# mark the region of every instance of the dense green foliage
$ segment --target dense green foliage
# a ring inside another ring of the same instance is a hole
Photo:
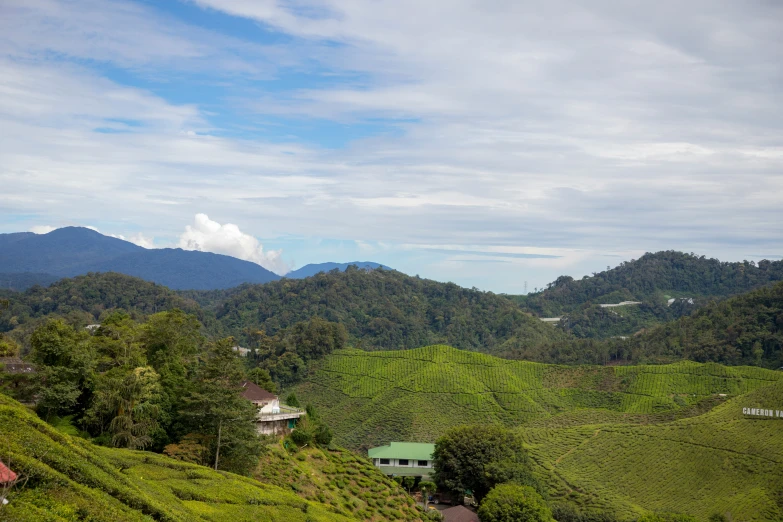
[[[324,356],[346,346],[347,334],[343,325],[315,318],[297,323],[290,327],[277,331],[274,336],[267,336],[263,330],[252,332],[248,335],[252,351],[247,358],[259,369],[267,372],[276,383],[285,386],[299,381],[306,373],[309,363],[320,359]]]
[[[770,287],[761,288],[752,292],[723,301],[709,304],[692,315],[654,328],[627,341],[630,350],[645,353],[648,357],[664,356],[702,361],[714,361],[726,364],[750,364],[775,368],[783,367],[783,283],[778,283]]]
[[[97,274],[61,281],[48,288],[33,288],[24,293],[7,295],[8,310],[0,310],[0,331],[28,353],[30,333],[48,317],[63,317],[69,324],[79,327],[104,321],[114,310],[123,309],[139,321],[162,309],[180,308],[195,315],[204,326],[201,333],[212,340],[232,335],[252,351],[255,364],[268,372],[275,382],[288,386],[302,378],[310,364],[329,352],[349,345],[366,349],[399,349],[439,342],[509,358],[563,364],[667,363],[686,358],[730,364],[748,364],[774,367],[781,366],[778,314],[782,312],[776,290],[766,294],[763,289],[725,304],[695,297],[695,306],[679,298],[669,307],[663,295],[656,294],[643,304],[605,309],[593,304],[577,304],[558,328],[530,317],[504,297],[406,276],[395,271],[350,269],[345,272],[323,273],[305,280],[289,280],[222,291],[174,293],[163,287],[118,274]],[[760,262],[761,269],[748,264],[748,272],[772,277],[776,270]],[[665,329],[654,329],[657,323],[690,314],[704,306],[697,318],[670,321]],[[302,332],[312,338],[309,347],[302,343]],[[688,262],[714,264],[687,255]],[[677,264],[681,255],[670,255],[667,262]],[[639,337],[627,335],[638,330]]]
[[[343,324],[354,346],[365,349],[406,349],[439,342],[445,342],[461,348],[493,352],[507,346],[530,345],[543,340],[563,338],[563,334],[524,313],[508,299],[490,293],[408,276],[394,271],[380,270],[366,271],[350,268],[344,272],[332,271],[301,280],[285,280],[249,287],[231,296],[216,309],[217,317],[227,331],[247,342],[246,329],[263,330],[270,335],[293,324],[316,317]]]
[[[695,298],[692,305],[688,300],[678,299],[670,305],[664,300],[643,302],[637,305],[629,305],[607,308],[602,307],[596,304],[585,304],[574,309],[561,319],[557,326],[578,338],[605,338],[629,336],[643,329],[648,328],[689,315],[707,302],[701,298]]]
[[[539,486],[531,471],[531,465],[521,439],[514,433],[496,424],[459,426],[449,429],[436,441],[433,456],[433,478],[440,491],[452,491],[459,497],[470,491],[479,503],[492,488],[499,484],[510,482],[520,485]]]
[[[568,276],[562,276],[552,283],[544,291],[526,296],[516,296],[517,301],[527,308],[544,317],[560,316],[587,303],[616,303],[627,300],[660,301],[664,294],[669,294],[673,297],[726,296],[736,295],[773,282],[783,280],[783,261],[762,261],[757,265],[753,262],[724,262],[695,255],[672,251],[648,253],[636,260],[621,263],[618,267],[576,280]]]
[[[656,366],[558,366],[507,360],[446,347],[430,347],[405,351],[369,352],[342,350],[325,357],[306,382],[295,387],[301,401],[314,403],[335,433],[336,442],[358,450],[395,441],[433,442],[450,428],[465,424],[499,424],[518,429],[533,460],[535,477],[546,484],[552,506],[565,503],[577,509],[568,520],[612,521],[595,513],[616,513],[618,520],[634,519],[649,511],[686,513],[704,521],[713,514],[730,512],[736,520],[776,520],[783,515],[780,495],[783,491],[783,419],[753,419],[741,415],[742,407],[775,407],[783,402],[783,373],[754,367],[735,367],[689,362]]]
[[[39,323],[38,319],[53,315],[66,318],[71,325],[82,327],[91,324],[97,324],[115,309],[121,309],[138,318],[159,312],[178,308],[198,315],[202,322],[207,318],[195,302],[181,297],[166,287],[151,283],[132,277],[114,273],[86,275],[58,281],[47,288],[34,287],[23,293],[16,293],[7,295],[9,306],[7,310],[0,310],[0,331],[9,331],[18,328],[20,341],[24,340]]]
[[[554,522],[550,509],[538,493],[532,487],[513,484],[502,484],[492,489],[480,506],[478,513],[483,522]]]
[[[5,463],[22,476],[22,482],[8,494],[9,505],[0,506],[0,519],[11,522],[74,521],[116,522],[121,521],[189,521],[200,520],[238,522],[329,522],[366,520],[342,508],[320,502],[318,498],[308,500],[294,494],[289,487],[282,488],[230,473],[219,472],[152,453],[96,446],[84,440],[60,433],[13,400],[0,394],[0,452]]]
[[[191,451],[198,447],[201,458],[193,458],[194,451],[170,453],[179,457],[187,452],[187,460],[245,474],[256,464],[260,449],[255,432],[255,407],[241,396],[241,382],[246,378],[247,362],[233,350],[234,341],[230,338],[207,343],[200,333],[201,325],[195,317],[178,310],[151,315],[146,323],[137,323],[126,314],[118,312],[108,315],[92,334],[84,329],[75,329],[61,320],[49,320],[33,332],[30,341],[32,349],[30,359],[37,367],[36,379],[25,383],[33,392],[18,386],[5,389],[20,396],[34,396],[39,414],[46,419],[65,416],[99,442],[108,445],[133,449],[153,448],[159,451],[165,446],[184,440]]]

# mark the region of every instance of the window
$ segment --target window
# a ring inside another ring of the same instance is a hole
[[[409,460],[405,459],[399,459],[398,461],[398,465],[401,466],[408,466],[409,464]]]
[[[427,467],[428,465],[428,461],[424,460],[419,460],[418,462],[418,466],[421,467]]]
[[[380,461],[380,465],[388,465],[390,464],[390,460],[388,459],[381,458]]]

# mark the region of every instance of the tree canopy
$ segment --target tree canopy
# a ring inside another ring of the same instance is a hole
[[[481,522],[554,522],[551,511],[540,495],[532,487],[513,484],[502,484],[493,488],[481,503],[478,512]]]

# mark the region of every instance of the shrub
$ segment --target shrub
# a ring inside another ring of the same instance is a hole
[[[482,502],[478,512],[480,519],[484,522],[518,522],[522,521],[537,522],[550,522],[554,520],[551,511],[539,494],[531,487],[512,484],[501,484],[492,489]]]

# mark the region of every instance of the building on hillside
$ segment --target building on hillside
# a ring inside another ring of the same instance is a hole
[[[280,404],[279,397],[263,389],[251,381],[244,381],[242,385],[243,389],[242,396],[254,404],[257,408],[257,430],[258,434],[273,435],[289,433],[295,427],[297,420],[306,413],[301,410]]]
[[[368,454],[374,465],[387,475],[398,476],[413,476],[420,477],[425,480],[429,480],[433,465],[434,444],[422,443],[392,442],[388,445],[369,449]]]
[[[440,512],[443,518],[443,522],[480,522],[478,514],[464,506],[457,505],[446,509]]]
[[[239,346],[233,346],[232,349],[233,351],[237,352],[240,356],[245,357],[250,353],[250,349]]]

